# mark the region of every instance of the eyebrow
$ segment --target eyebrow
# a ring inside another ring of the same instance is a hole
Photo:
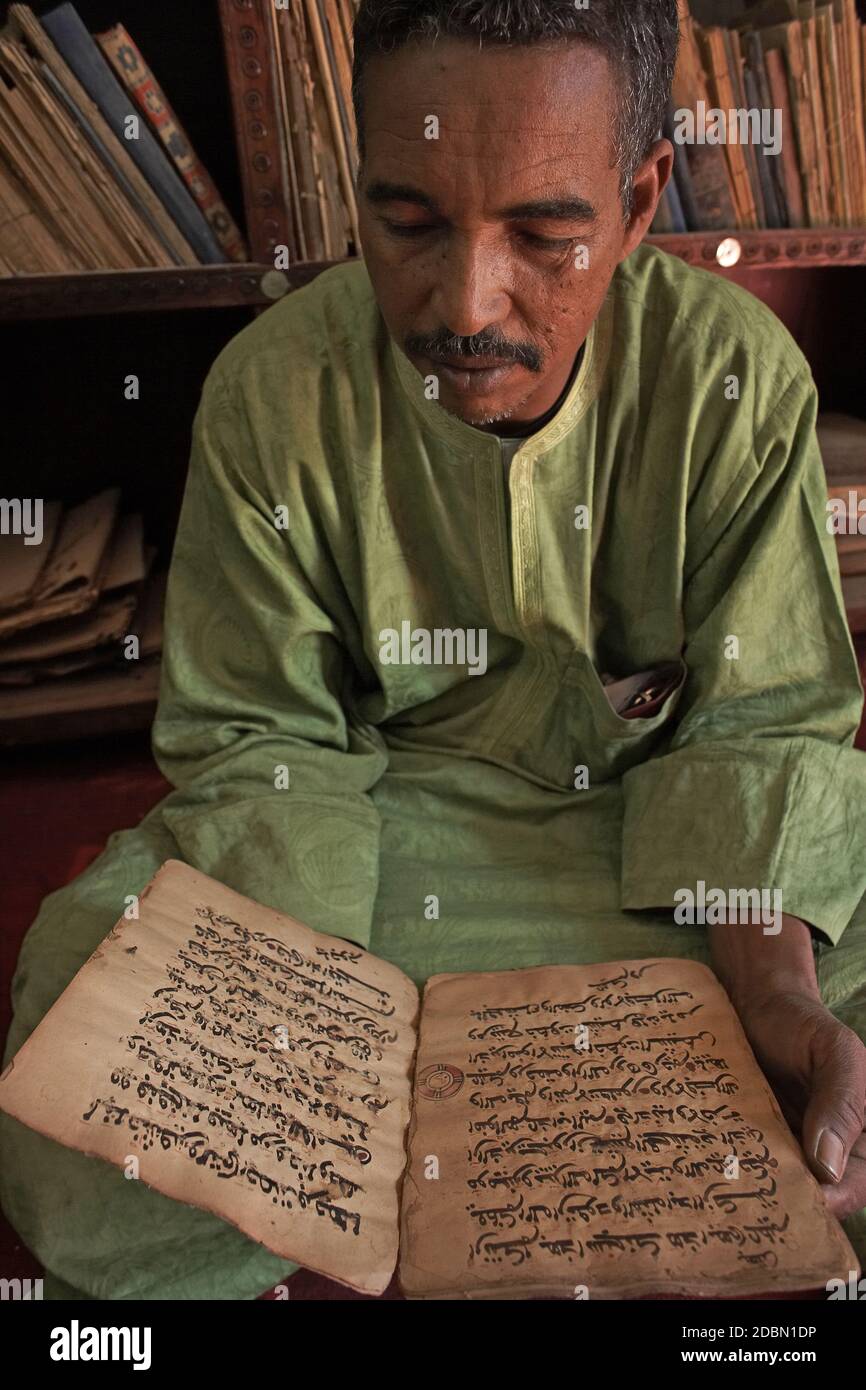
[[[598,211],[588,200],[578,197],[568,197],[528,201],[510,206],[502,211],[501,216],[509,220],[539,220],[593,222],[598,218]],[[366,189],[365,196],[372,205],[380,205],[392,202],[403,202],[415,204],[435,215],[441,215],[435,200],[420,190],[411,186],[377,180]]]

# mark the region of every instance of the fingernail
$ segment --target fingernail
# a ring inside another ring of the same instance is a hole
[[[837,1134],[829,1129],[823,1129],[820,1134],[816,1150],[816,1160],[838,1181],[842,1178],[844,1166],[844,1144]]]

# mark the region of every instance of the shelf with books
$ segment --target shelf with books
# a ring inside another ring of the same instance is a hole
[[[223,82],[211,122],[195,112],[160,47],[156,67],[168,73],[172,89],[181,96],[185,118],[176,111],[123,21],[104,27],[117,12],[82,4],[83,15],[68,1],[38,8],[0,1],[0,17],[4,18],[0,59],[0,284],[25,277],[149,269],[187,270],[207,266],[235,266],[258,258],[250,253],[228,204],[237,202],[237,175],[229,177],[228,203],[219,192],[227,168],[219,128],[231,141],[228,94]],[[124,6],[124,16],[151,54],[157,40],[143,10]],[[181,35],[187,45],[208,37],[212,54],[219,39],[218,16],[211,10],[210,25],[196,24]],[[192,134],[186,133],[188,116],[193,116]],[[217,183],[209,170],[215,157]]]
[[[14,114],[38,139],[35,159],[25,158],[23,136],[13,151],[17,159],[0,191],[0,321],[44,320],[225,307],[264,308],[358,247],[353,187],[354,127],[349,94],[354,0],[330,0],[322,11],[317,0],[299,0],[290,13],[263,0],[211,0],[199,20],[155,14],[139,0],[115,0],[118,10],[100,0],[32,0],[33,7],[0,1],[0,19],[6,19],[0,69],[13,84]],[[199,77],[223,66],[229,82],[217,81],[221,104],[216,130],[179,76],[182,65],[166,46],[169,33],[186,47],[206,39],[210,66],[197,58]],[[219,184],[227,174],[236,209],[242,192],[244,230],[239,230],[206,167],[213,161]],[[183,125],[143,55],[152,55],[183,115]],[[55,197],[41,177],[40,162],[66,181]],[[291,271],[274,270],[277,246],[289,255]]]
[[[73,502],[118,483],[124,486],[125,505],[142,512],[147,536],[159,549],[160,565],[168,561],[189,453],[189,429],[206,372],[226,341],[262,311],[359,247],[353,187],[350,33],[356,0],[205,0],[181,7],[168,0],[73,0],[83,26],[109,65],[124,33],[153,75],[246,244],[238,259],[203,265],[196,258],[129,261],[115,259],[86,271],[53,261],[37,273],[0,259],[0,324],[5,324],[8,365],[0,391],[9,471],[46,496]],[[860,415],[866,358],[862,336],[850,331],[866,314],[866,225],[826,226],[818,205],[803,212],[820,226],[786,231],[742,226],[739,208],[724,214],[715,194],[727,186],[729,151],[699,144],[678,147],[677,179],[698,198],[683,226],[700,227],[707,219],[715,230],[675,231],[672,225],[656,226],[649,242],[691,264],[718,272],[759,296],[788,326],[814,371],[824,410]],[[44,727],[29,715],[15,728],[16,742],[27,725],[33,739],[106,732],[110,723],[96,701],[80,714],[51,704]],[[149,177],[130,175],[134,209],[148,208],[168,237]],[[69,35],[50,18],[64,0],[29,0],[35,18],[66,43]],[[21,6],[0,0],[0,22],[17,17],[10,33],[38,35]],[[135,690],[129,696],[131,724],[147,725],[152,713],[152,693]],[[141,372],[144,389],[135,407],[120,388],[127,372]],[[123,188],[108,199],[116,236],[131,223],[120,219]],[[866,596],[849,603],[852,626],[866,625]],[[124,119],[142,109],[132,85],[126,84]],[[91,165],[90,203],[107,189]],[[120,718],[128,697],[112,687],[111,703]],[[74,233],[76,219],[61,205],[56,210]],[[76,25],[77,42],[92,55],[93,45]],[[852,582],[866,594],[866,578],[851,570]],[[785,71],[787,50],[769,64]],[[115,63],[110,85],[121,78]],[[51,238],[39,248],[51,255]]]
[[[851,247],[866,226],[866,89],[863,82],[866,35],[863,0],[834,0],[833,5],[807,0],[679,0],[680,44],[670,102],[662,128],[674,149],[673,175],[657,209],[653,232],[669,237],[710,228],[720,237],[763,229],[770,244],[752,249],[753,263],[795,264],[811,241],[810,263],[860,263],[860,250]],[[703,264],[713,260],[711,251],[702,253]]]
[[[92,272],[63,275],[16,276],[0,280],[0,322],[231,307],[263,308],[308,283],[332,262],[299,261],[283,272],[265,263]],[[866,228],[792,231],[702,232],[650,236],[650,243],[692,265],[724,273],[729,270],[866,266]]]
[[[299,261],[284,272],[264,263],[252,263],[167,269],[146,269],[12,277],[0,281],[0,322],[53,319],[229,307],[264,308],[311,281],[332,262]],[[696,266],[723,273],[729,270],[866,266],[866,228],[859,230],[838,230],[794,232],[749,232],[668,234],[649,237],[649,243]]]
[[[0,281],[0,322],[84,317],[119,314],[249,306],[263,308],[310,281],[325,267],[322,263],[299,263],[285,272],[264,264],[255,263],[164,269],[144,269],[57,275],[20,276]]]

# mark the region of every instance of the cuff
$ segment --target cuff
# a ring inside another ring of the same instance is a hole
[[[633,768],[623,775],[624,806],[620,903],[625,910],[675,905],[675,894],[703,882],[706,890],[779,890],[781,911],[804,920],[836,944],[866,893],[866,754],[808,737],[784,739],[757,736],[747,739],[686,747]]]

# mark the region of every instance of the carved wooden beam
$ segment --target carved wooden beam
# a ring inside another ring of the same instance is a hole
[[[218,0],[232,100],[239,163],[241,171],[248,236],[253,260],[273,264],[273,251],[278,244],[287,246],[293,261],[297,256],[292,224],[289,179],[277,81],[279,66],[274,49],[275,35],[271,0]]]
[[[203,308],[267,306],[315,278],[328,264],[311,262],[300,263],[284,273],[266,265],[249,264],[170,269],[93,272],[74,274],[0,277],[0,321],[31,320]]]
[[[214,307],[264,307],[308,283],[332,263],[324,262],[298,262],[286,271],[277,271],[267,263],[168,269],[91,272],[77,274],[0,277],[0,321],[59,318]],[[649,237],[650,243],[697,266],[722,272],[726,269],[843,266],[866,265],[866,229],[816,231],[693,233]]]
[[[866,228],[846,229],[824,228],[775,231],[750,231],[740,230],[657,235],[649,238],[651,244],[679,257],[689,264],[716,271],[734,268],[784,268],[801,265],[811,267],[866,264]]]

